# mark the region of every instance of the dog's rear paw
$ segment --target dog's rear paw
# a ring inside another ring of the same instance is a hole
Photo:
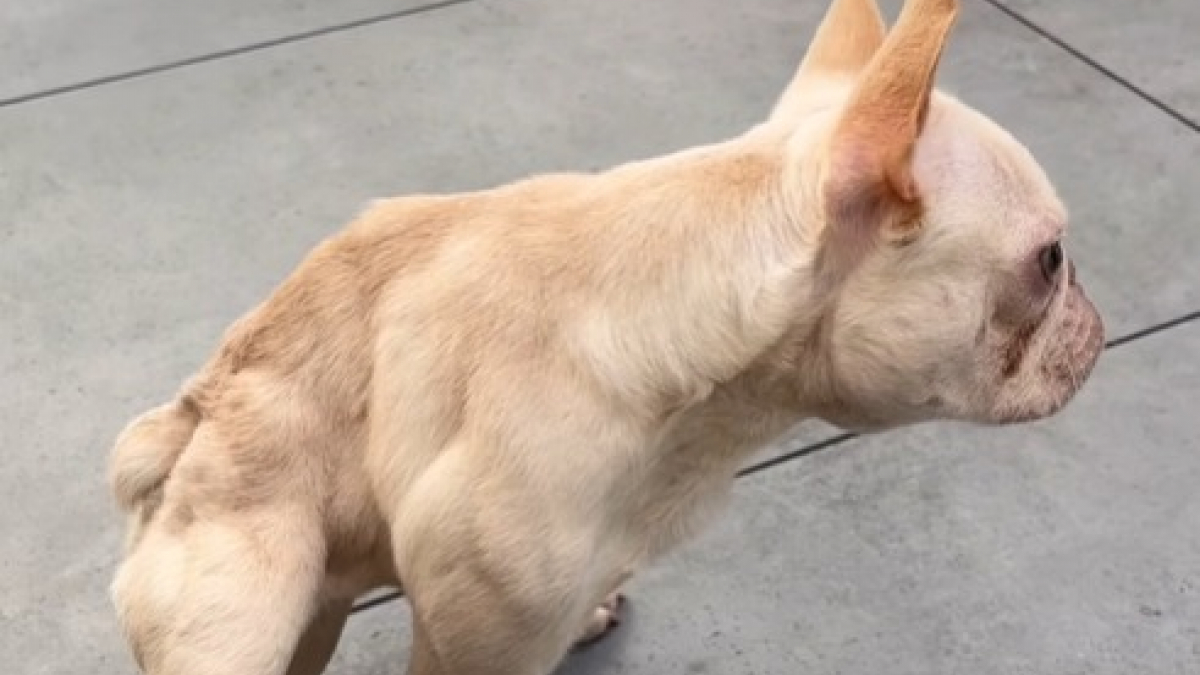
[[[627,599],[621,592],[614,592],[608,596],[600,606],[595,609],[592,617],[588,623],[582,636],[576,643],[576,649],[592,645],[604,638],[620,625],[620,612]]]

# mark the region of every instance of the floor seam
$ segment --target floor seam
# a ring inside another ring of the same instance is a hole
[[[804,445],[799,448],[749,466],[743,469],[737,474],[739,478],[749,476],[812,454],[838,446],[860,437],[859,434],[846,432],[815,442]],[[1105,352],[1190,323],[1200,321],[1200,310],[1184,314],[1172,319],[1154,324],[1108,341],[1104,347]],[[351,613],[356,614],[386,604],[403,597],[403,592],[392,591],[361,602],[352,609]]]
[[[162,73],[328,35],[475,2],[478,0],[442,0],[434,3],[412,7],[239,46],[155,65],[0,99],[0,108],[8,107]],[[1198,134],[1200,134],[1200,124],[1041,26],[998,0],[981,0],[1032,31]]]
[[[116,83],[134,80],[153,75],[260,51],[275,47],[296,43],[315,38],[339,33],[471,3],[478,0],[441,0],[441,1],[380,14],[229,48],[159,64],[108,75],[1,99],[0,108],[9,107]]]
[[[1000,0],[981,0],[998,10],[1027,29],[1033,32],[1128,91],[1151,105],[1194,132],[1200,135],[1200,123],[1192,119],[1157,97],[1067,42],[1039,24],[1006,5]]]

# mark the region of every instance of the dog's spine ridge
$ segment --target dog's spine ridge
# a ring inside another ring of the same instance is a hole
[[[201,418],[200,411],[190,397],[185,395],[171,402],[147,411],[130,422],[119,436],[112,451],[110,463],[110,483],[118,504],[126,511],[132,511],[144,504],[159,497],[162,488],[179,458],[189,444]]]

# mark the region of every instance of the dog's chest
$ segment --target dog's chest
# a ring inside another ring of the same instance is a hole
[[[630,476],[624,490],[626,507],[621,513],[623,529],[630,535],[642,557],[654,558],[683,543],[704,526],[726,503],[738,471],[754,453],[784,433],[797,419],[791,414],[719,401],[679,420],[654,448],[652,460],[640,475]]]

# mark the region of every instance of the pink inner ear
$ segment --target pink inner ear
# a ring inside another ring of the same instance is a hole
[[[852,176],[834,174],[829,179],[824,187],[826,210],[825,246],[828,253],[839,266],[854,266],[876,243],[889,209],[888,201],[877,180],[858,180]]]
[[[886,170],[888,185],[900,201],[909,204],[915,204],[919,198],[914,178],[910,169],[911,155],[911,147],[904,151],[903,156],[890,162]]]
[[[825,244],[830,260],[840,266],[854,266],[881,241],[893,239],[911,229],[919,220],[921,207],[915,184],[905,162],[889,162],[891,169],[869,150],[858,144],[848,143],[844,147],[835,151],[835,157],[831,160],[823,188],[826,219]]]

